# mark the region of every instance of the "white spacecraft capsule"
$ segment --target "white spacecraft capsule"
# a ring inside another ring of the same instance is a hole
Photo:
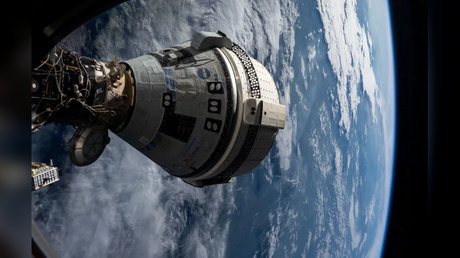
[[[124,61],[119,65],[116,60],[110,64],[93,63],[93,72],[89,72],[87,77],[94,81],[96,86],[92,88],[96,96],[92,106],[102,106],[109,110],[125,110],[119,114],[108,116],[96,115],[97,119],[121,138],[171,174],[194,186],[200,187],[208,185],[230,182],[231,178],[247,173],[261,163],[273,145],[278,129],[284,128],[286,115],[286,107],[280,104],[276,85],[266,68],[256,60],[248,56],[241,48],[220,32],[198,32],[191,40],[163,50]],[[99,144],[105,146],[107,136],[100,130],[101,126],[93,124],[87,128],[81,126],[75,136],[69,143],[72,161],[77,165],[86,165],[98,158],[103,149],[95,151],[93,147]],[[90,156],[95,158],[86,160]]]

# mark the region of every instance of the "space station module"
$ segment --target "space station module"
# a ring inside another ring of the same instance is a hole
[[[121,62],[117,58],[105,63],[56,47],[33,73],[32,88],[32,133],[51,122],[69,124],[77,128],[75,134],[68,142],[70,158],[75,166],[86,166],[97,160],[110,140],[108,129],[160,166],[168,173],[196,187],[230,182],[231,178],[245,174],[258,166],[269,152],[275,140],[278,130],[285,127],[286,107],[280,104],[277,87],[271,75],[263,65],[246,54],[244,50],[220,32],[197,32],[193,39],[165,49]]]

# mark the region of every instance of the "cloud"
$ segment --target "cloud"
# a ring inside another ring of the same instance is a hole
[[[307,108],[305,104],[303,103],[304,97],[303,93],[298,84],[296,82],[295,84],[295,91],[297,95],[298,95],[300,99],[299,102],[294,104],[294,108],[296,108],[298,104],[299,105],[305,110],[307,110]]]
[[[312,236],[312,232],[310,231],[309,230],[308,235],[307,241],[304,247],[304,249],[301,255],[302,258],[306,258],[306,253],[309,251],[311,243]]]
[[[319,66],[316,60],[316,57],[318,53],[317,47],[318,47],[320,43],[320,39],[317,40],[317,42],[313,42],[314,36],[315,38],[315,34],[314,32],[310,32],[306,38],[308,44],[307,49],[306,58],[308,61],[308,65],[309,79],[312,80],[312,79],[316,80],[316,78],[312,77],[313,71],[315,69],[319,70]],[[301,58],[301,73],[303,78],[306,83],[307,76],[305,70],[305,62],[304,57],[300,54],[299,54]],[[324,74],[324,70],[323,68],[323,72]]]
[[[296,144],[297,126],[297,111],[293,108],[287,115],[284,129],[278,131],[275,142],[277,149],[277,155],[279,158],[279,165],[282,170],[287,171],[291,166],[291,162],[290,158],[293,148],[294,144]],[[289,110],[289,105],[286,106],[287,110]],[[288,103],[287,101],[283,103]]]
[[[312,46],[308,46],[308,58],[310,62],[316,57],[316,52],[315,45],[310,45]]]
[[[266,256],[270,258],[273,257],[276,250],[280,242],[279,237],[281,230],[281,207],[279,206],[276,211],[276,215],[270,212],[268,215],[269,220],[270,224],[270,229],[266,232],[265,237],[265,238],[268,242],[268,256]]]
[[[302,77],[305,81],[306,78],[305,69],[305,62],[303,56],[300,54],[299,53],[300,58],[301,72]]]
[[[262,162],[262,164],[264,167],[265,168],[264,175],[266,179],[269,183],[270,184],[272,184],[273,176],[273,171],[274,167],[273,167],[271,158],[267,157]],[[252,174],[253,176],[253,173]]]
[[[315,205],[316,217],[315,222],[316,228],[315,226],[314,241],[316,241],[320,236],[322,231],[326,230],[323,228],[325,215],[324,214],[325,207],[324,204],[324,196],[322,191],[319,186],[316,191],[316,202],[315,200],[316,207]]]
[[[387,220],[386,204],[384,203],[382,208],[385,210],[379,210],[376,221],[378,222],[376,228],[376,232],[378,232],[373,240],[372,244],[366,256],[367,257],[380,257],[381,255],[384,242],[386,222]],[[382,193],[380,197],[376,197],[383,200],[384,196],[387,193]]]
[[[333,140],[331,134],[331,128],[330,119],[324,101],[319,110],[320,129],[322,134],[318,134],[315,127],[313,130],[312,135],[309,142],[313,150],[313,157],[315,161],[315,165],[320,172],[323,180],[329,175],[332,170],[332,158],[331,154],[329,150]]]
[[[309,230],[307,242],[305,247],[307,251],[308,251],[310,247],[311,241],[312,232],[310,231]]]
[[[365,216],[365,223],[367,226],[367,223],[373,219],[375,215],[374,211],[376,199],[375,198],[375,193],[372,198],[371,202],[367,208],[366,207]]]
[[[360,102],[360,98],[358,95],[358,86],[362,82],[364,92],[369,97],[371,104],[374,123],[376,120],[376,110],[378,86],[376,82],[375,77],[371,63],[367,34],[364,28],[360,26],[356,11],[356,0],[318,0],[318,7],[324,27],[325,38],[328,45],[328,58],[331,63],[333,71],[337,78],[337,92],[341,115],[339,124],[348,138],[348,136],[352,122],[357,122],[357,107]]]
[[[296,212],[296,208],[292,208],[288,210],[287,215],[287,221],[284,227],[289,229],[290,252],[291,255],[296,252],[297,252],[297,247],[296,243],[298,240],[298,230],[299,226],[297,222],[298,212]],[[301,234],[303,233],[302,231]]]
[[[305,63],[304,58],[303,56],[299,54],[300,56],[300,62],[301,68],[300,66],[302,79],[304,83],[304,87],[306,91],[308,89],[307,76],[305,69]]]
[[[324,179],[325,179],[332,169],[331,158],[328,152],[327,151],[327,147],[328,147],[324,142],[320,140],[320,137],[316,131],[316,129],[315,128],[310,139],[309,143],[313,150],[313,155],[315,162],[315,167],[319,170],[323,180]]]
[[[345,205],[349,200],[348,195],[346,189],[346,178],[343,172],[343,158],[341,150],[334,139],[332,143],[334,150],[334,163],[335,171],[333,180],[332,184],[336,198],[335,199],[335,212],[334,210],[335,223],[338,229],[339,234],[335,236],[336,243],[338,243],[340,250],[344,251],[346,247],[346,236],[348,231],[346,225],[346,220]]]
[[[331,121],[327,111],[325,103],[323,102],[319,110],[319,116],[320,120],[321,128],[322,131],[324,136],[326,136],[326,138],[330,138],[331,140],[331,137],[327,137],[331,132]]]
[[[89,166],[80,168],[73,167],[71,172],[64,175],[70,183],[59,188],[59,200],[55,203],[42,203],[47,200],[35,194],[31,197],[51,209],[47,211],[34,211],[35,218],[62,257],[90,257],[129,256],[136,257],[145,255],[150,256],[163,256],[168,253],[175,254],[181,250],[192,249],[199,253],[204,245],[210,257],[220,257],[224,250],[228,228],[218,228],[221,214],[233,209],[228,203],[233,203],[232,185],[213,187],[205,191],[183,184],[179,179],[169,176],[156,165],[116,136],[111,134],[112,141],[99,160]],[[183,231],[188,232],[182,249],[178,244]],[[185,207],[194,206],[190,213]]]
[[[335,257],[332,253],[331,255],[331,250],[330,250],[332,245],[331,242],[331,235],[328,231],[325,235],[325,237],[321,239],[317,245],[316,250],[316,257],[320,257],[324,258]]]
[[[334,244],[336,248],[332,255],[328,249],[317,251],[322,255],[329,255],[333,256],[339,253],[344,254],[348,252],[347,247],[348,243],[347,239],[347,235],[350,230],[348,226],[347,213],[348,204],[350,201],[346,186],[346,175],[347,171],[343,167],[349,164],[344,164],[344,157],[341,149],[338,144],[336,139],[332,137],[331,118],[325,103],[322,103],[319,109],[319,132],[314,128],[310,140],[310,145],[313,150],[313,157],[315,161],[315,165],[320,172],[322,181],[332,182],[333,195],[326,191],[324,194],[318,186],[315,210],[317,214],[315,222],[315,228],[314,241],[319,237],[319,233],[323,231],[330,234],[330,239]],[[317,248],[327,248],[327,245],[322,244]],[[334,196],[334,198],[325,199],[325,196]],[[347,159],[351,158],[348,155]]]
[[[253,257],[278,257],[278,253],[284,250],[284,256],[288,257],[297,252],[298,247],[297,245],[299,233],[299,226],[298,217],[299,216],[298,207],[289,208],[283,201],[285,199],[280,197],[276,201],[277,207],[269,211],[267,215],[262,214],[262,216],[267,216],[268,223],[267,228],[263,237],[259,242],[262,242],[261,247],[256,250]],[[304,234],[301,231],[300,234]]]
[[[342,254],[347,253],[347,235],[349,231],[347,224],[347,214],[346,210],[349,199],[346,187],[346,175],[344,169],[344,158],[341,150],[337,143],[336,139],[332,137],[331,120],[324,102],[320,107],[319,112],[320,134],[314,128],[310,142],[314,154],[315,165],[321,174],[321,179],[327,182],[332,182],[333,195],[326,192],[324,194],[319,186],[317,192],[316,205],[315,210],[316,212],[314,242],[319,237],[320,232],[324,231],[329,234],[330,240],[334,242],[336,249],[332,254],[327,249],[327,244],[319,244],[317,248],[326,248],[325,250],[318,250],[318,254],[336,256],[337,252]],[[334,196],[334,198],[325,199],[325,196]]]
[[[285,128],[279,131],[276,139],[277,155],[280,161],[280,168],[285,171],[290,168],[290,158],[295,142],[297,131],[297,114],[295,110],[291,108],[291,102],[290,98],[292,81],[293,81],[293,69],[291,65],[293,57],[295,44],[295,34],[294,25],[298,16],[297,7],[295,4],[287,1],[281,1],[281,13],[284,17],[281,28],[283,32],[280,37],[284,43],[285,47],[279,54],[279,58],[281,62],[279,74],[279,82],[278,86],[280,93],[280,103],[286,105],[287,113]],[[272,66],[276,67],[278,60],[274,59],[271,62]]]
[[[359,144],[357,144],[356,147],[355,163],[355,169],[356,171],[360,171],[359,168],[360,168],[359,163],[359,155],[360,151]]]
[[[352,206],[350,206],[348,218],[350,227],[350,231],[352,248],[355,249],[357,248],[362,238],[360,233],[357,228],[357,226],[355,222],[356,216],[356,214],[354,214],[355,210],[354,205],[356,205],[354,202],[354,196],[352,193],[350,204]]]
[[[359,245],[359,249],[358,247],[359,252],[361,252],[364,244],[367,240],[367,234],[366,231],[363,235],[363,237]]]

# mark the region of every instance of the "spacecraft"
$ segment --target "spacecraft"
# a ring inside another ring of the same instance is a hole
[[[108,62],[102,62],[56,46],[32,73],[31,93],[32,101],[32,134],[48,123],[60,123],[74,126],[77,130],[68,142],[70,159],[75,166],[86,166],[97,160],[110,140],[108,129],[160,166],[168,173],[196,187],[230,182],[231,178],[247,173],[260,164],[271,149],[278,131],[285,127],[286,107],[280,104],[278,92],[274,80],[263,65],[246,54],[244,50],[220,32],[197,32],[191,40],[162,50],[121,62],[116,57]]]

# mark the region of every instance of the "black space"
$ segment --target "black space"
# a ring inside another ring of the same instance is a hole
[[[420,248],[425,245],[423,233],[427,230],[426,226],[427,214],[426,206],[427,194],[427,167],[428,155],[427,151],[428,121],[427,117],[428,103],[428,72],[427,1],[410,1],[390,0],[390,13],[392,25],[395,61],[396,89],[396,144],[392,194],[391,199],[383,257],[419,257],[419,251],[427,252]]]

